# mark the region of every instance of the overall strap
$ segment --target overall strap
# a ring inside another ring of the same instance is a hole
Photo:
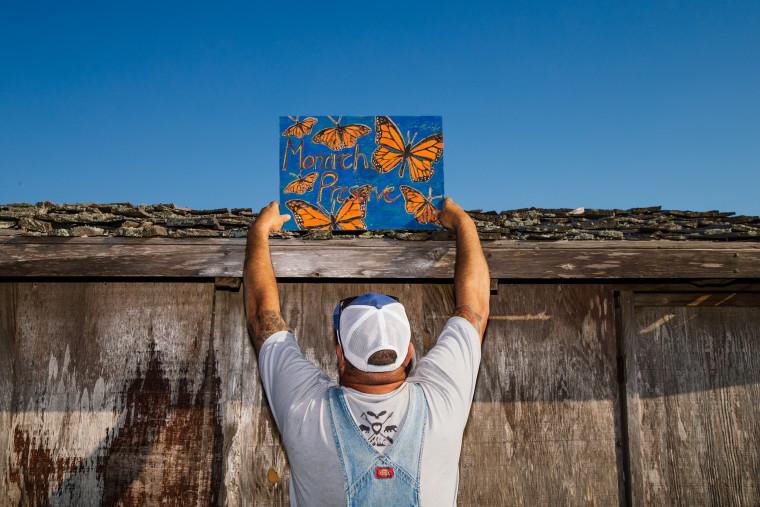
[[[405,422],[397,439],[381,453],[369,443],[351,415],[342,390],[338,387],[329,389],[327,393],[331,427],[341,463],[345,490],[349,503],[359,490],[371,487],[372,480],[385,478],[389,475],[395,478],[393,482],[403,483],[413,490],[415,497],[419,498],[419,484],[425,428],[427,419],[427,403],[422,389],[419,385],[410,383],[407,387],[410,399]]]

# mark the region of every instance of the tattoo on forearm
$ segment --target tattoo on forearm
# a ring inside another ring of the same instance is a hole
[[[254,343],[257,349],[261,348],[266,339],[274,333],[280,331],[289,330],[289,327],[282,317],[279,311],[271,310],[268,310],[258,313],[258,325],[256,329],[253,329],[253,325],[249,327],[249,332],[254,339]]]
[[[469,305],[463,305],[456,308],[453,314],[455,316],[461,317],[469,321],[475,328],[480,335],[482,333],[482,329],[483,317],[475,312]]]

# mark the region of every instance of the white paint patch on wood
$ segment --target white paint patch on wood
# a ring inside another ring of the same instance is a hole
[[[663,316],[653,323],[639,331],[639,334],[643,334],[650,333],[654,331],[675,317],[675,314],[669,314]]]

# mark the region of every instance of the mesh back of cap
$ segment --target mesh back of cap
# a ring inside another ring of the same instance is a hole
[[[390,371],[397,368],[404,361],[410,338],[410,329],[403,306],[399,303],[386,305],[379,309],[373,306],[350,305],[343,310],[340,321],[341,339],[347,359],[358,368],[365,371]],[[396,361],[390,365],[376,366],[367,364],[368,357],[380,350],[394,350],[397,355]]]

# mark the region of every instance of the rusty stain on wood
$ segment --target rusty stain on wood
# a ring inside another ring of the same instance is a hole
[[[15,324],[0,339],[17,343],[12,357],[18,369],[3,430],[13,432],[11,447],[2,449],[7,471],[0,479],[0,495],[14,503],[20,502],[36,505],[50,503],[142,505],[169,498],[184,504],[220,504],[224,434],[220,409],[223,400],[217,354],[210,341],[210,322],[203,322],[210,314],[214,286],[207,284],[73,283],[3,284],[3,297],[11,295]]]

